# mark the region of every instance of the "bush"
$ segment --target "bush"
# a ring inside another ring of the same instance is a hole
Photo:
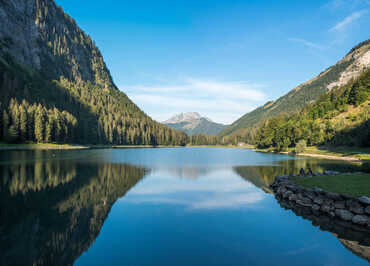
[[[361,171],[368,173],[370,173],[370,162],[364,162],[361,166]]]
[[[296,144],[295,151],[297,154],[299,153],[303,153],[306,150],[307,146],[306,140],[301,140]]]

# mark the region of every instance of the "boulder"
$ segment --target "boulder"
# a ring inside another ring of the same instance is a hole
[[[289,198],[289,196],[293,194],[293,192],[289,190],[285,191],[287,192],[284,192],[282,196],[284,197],[282,198]]]
[[[363,225],[368,224],[369,218],[367,216],[363,215],[356,215],[352,217],[352,222],[356,224]]]
[[[370,214],[370,206],[367,206],[364,210],[364,211],[366,214]]]
[[[335,214],[341,218],[343,220],[347,221],[351,221],[354,215],[350,211],[346,210],[337,209],[336,211],[335,209]]]
[[[357,214],[362,214],[364,213],[364,209],[360,203],[354,200],[348,200],[346,203],[347,206],[350,211]]]
[[[340,172],[327,170],[325,172],[324,170],[324,175],[336,175],[340,174]]]
[[[301,200],[297,200],[296,203],[302,206],[307,207],[312,207],[312,204],[311,203],[307,203]]]
[[[323,204],[323,199],[321,197],[317,197],[315,198],[314,198],[313,202],[319,205]]]
[[[334,200],[328,198],[324,198],[323,203],[324,204],[329,205],[333,205],[334,204]]]
[[[323,204],[321,207],[321,211],[328,213],[333,210],[334,210],[334,207],[331,206],[326,204]]]
[[[345,209],[345,201],[335,201],[334,203],[334,207],[337,209]]]
[[[331,199],[334,200],[341,200],[342,198],[340,195],[336,193],[326,192],[326,196]]]
[[[370,205],[370,198],[365,196],[363,196],[358,199],[358,200],[363,203],[367,205]]]
[[[292,201],[296,201],[297,200],[297,196],[294,194],[293,194],[289,196],[289,200]]]
[[[300,199],[296,201],[296,203],[302,206],[307,207],[312,207],[311,201],[309,202],[304,200],[304,199]]]
[[[316,197],[315,193],[311,190],[306,190],[303,194],[304,196],[312,200],[314,200]]]
[[[320,206],[316,204],[313,204],[312,207],[313,210],[316,211],[320,210]]]

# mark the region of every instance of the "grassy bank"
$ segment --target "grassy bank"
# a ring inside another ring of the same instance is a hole
[[[370,197],[370,174],[340,174],[342,175],[326,176],[321,176],[306,178],[300,178],[298,177],[292,178],[293,181],[300,185],[304,187],[311,188],[317,187],[330,192],[349,195],[355,197],[366,196]]]
[[[279,153],[288,154],[294,154],[300,156],[304,156],[320,158],[327,159],[341,160],[354,161],[363,161],[370,160],[370,148],[363,148],[343,147],[331,148],[323,147],[311,146],[306,148],[305,152],[299,154],[295,154],[295,148],[289,148],[285,151]],[[254,148],[255,151],[264,152],[276,152],[272,149],[262,149]]]
[[[18,144],[12,144],[0,143],[0,150],[63,150],[82,149],[86,149],[90,147],[80,145],[64,144],[60,144],[40,143]]]
[[[347,157],[351,157],[356,158],[362,160],[370,160],[370,148],[358,148],[346,147],[330,148],[312,147],[308,147],[304,153],[311,154],[326,155],[330,156]]]
[[[39,143],[17,144],[12,144],[0,143],[0,150],[63,150],[86,149],[106,149],[111,148],[115,149],[138,148],[169,148],[182,147],[180,146],[170,146],[160,145],[156,146],[148,145],[87,145],[61,144]]]

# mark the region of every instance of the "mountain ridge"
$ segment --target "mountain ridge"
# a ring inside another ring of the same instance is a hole
[[[19,143],[23,142],[58,143],[159,145],[185,145],[187,136],[155,121],[148,116],[122,92],[118,90],[105,63],[101,53],[93,41],[62,8],[56,5],[54,0],[0,0],[0,72],[0,88],[2,93],[0,97],[0,141]]]
[[[281,115],[287,115],[295,113],[299,111],[306,105],[316,100],[322,95],[334,88],[342,86],[352,79],[359,77],[363,71],[370,66],[370,39],[360,43],[350,50],[342,59],[313,78],[301,84],[294,88],[286,94],[280,97],[276,101],[271,101],[242,116],[219,134],[220,137],[231,136],[236,136],[245,137],[254,134],[254,128],[260,123],[269,118]]]
[[[206,117],[202,117],[199,113],[195,112],[189,112],[185,113],[181,113],[173,116],[167,120],[162,123],[177,130],[182,131],[191,136],[199,134],[208,135],[216,135],[227,126],[216,122],[214,122],[210,119]]]

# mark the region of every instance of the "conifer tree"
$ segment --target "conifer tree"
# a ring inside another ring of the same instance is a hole
[[[7,141],[8,139],[8,130],[9,122],[9,118],[8,114],[6,110],[3,111],[2,120],[2,127],[3,125],[2,132],[3,130],[2,135],[4,140]]]
[[[38,105],[35,115],[35,137],[37,142],[40,143],[44,142],[44,138],[45,130],[44,126],[45,124],[45,116],[44,111],[41,105]]]
[[[27,113],[23,106],[21,104],[19,109],[20,111],[20,133],[21,141],[25,142],[28,138],[28,134],[27,130],[28,126],[27,119]]]

